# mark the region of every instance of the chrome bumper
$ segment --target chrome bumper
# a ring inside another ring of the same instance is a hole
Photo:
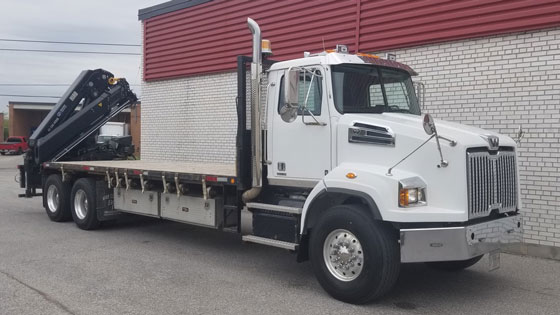
[[[464,260],[491,252],[502,248],[509,244],[520,243],[522,239],[522,224],[520,215],[515,215],[478,224],[459,227],[400,229],[401,262],[405,263],[420,262],[441,261]]]

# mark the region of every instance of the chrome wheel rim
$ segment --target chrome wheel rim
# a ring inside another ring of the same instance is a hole
[[[47,191],[47,203],[48,209],[51,213],[55,213],[58,209],[59,205],[59,193],[57,187],[54,185],[50,185]]]
[[[357,278],[363,270],[364,256],[361,244],[357,237],[349,231],[344,229],[338,229],[333,231],[326,237],[323,249],[324,261],[330,273],[339,280],[344,281],[351,281]]]
[[[86,217],[88,210],[88,203],[87,196],[84,190],[80,189],[75,193],[74,203],[74,207],[76,216],[81,220],[82,220]]]

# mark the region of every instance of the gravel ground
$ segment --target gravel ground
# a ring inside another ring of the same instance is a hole
[[[560,262],[502,254],[502,265],[499,270],[488,273],[486,259],[459,274],[430,270],[422,264],[403,265],[401,276],[394,291],[381,301],[363,306],[348,305],[332,299],[322,290],[313,276],[310,263],[295,263],[295,256],[284,250],[252,244],[243,244],[238,235],[148,218],[131,216],[91,232],[79,230],[72,222],[54,223],[47,218],[39,198],[18,199],[16,194],[21,192],[14,180],[16,173],[15,165],[21,161],[20,156],[0,156],[0,314],[261,314],[528,314],[558,314],[560,309]]]

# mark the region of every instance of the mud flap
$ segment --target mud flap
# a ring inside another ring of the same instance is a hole
[[[114,210],[114,204],[113,189],[107,187],[107,183],[102,180],[96,180],[96,207],[98,220],[101,221],[115,220],[121,216],[121,212]]]
[[[488,254],[488,270],[490,271],[494,271],[500,268],[500,251],[493,251]]]

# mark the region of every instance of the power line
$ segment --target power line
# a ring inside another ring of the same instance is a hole
[[[60,98],[60,96],[52,96],[34,95],[26,95],[8,94],[0,94],[0,96],[7,97],[21,97],[38,98]]]
[[[70,86],[67,84],[18,84],[4,83],[0,83],[0,86]]]
[[[142,46],[138,44],[134,44],[112,43],[108,43],[88,42],[84,42],[62,41],[58,41],[36,40],[14,39],[8,39],[0,38],[0,41],[13,42],[39,43],[44,43],[63,44],[84,45],[90,45],[111,46],[116,46],[135,47],[139,47]]]
[[[53,98],[60,99],[60,96],[51,96],[33,95],[26,95],[8,94],[0,94],[0,97],[14,97],[33,98]],[[137,101],[141,101],[140,97]]]
[[[110,52],[88,51],[78,51],[56,50],[45,50],[23,49],[16,49],[4,48],[0,48],[0,51],[10,51],[31,52],[36,52],[57,53],[67,53],[88,54],[96,54],[117,55],[141,55],[140,53],[136,53],[114,52]]]
[[[19,87],[19,86],[26,87],[59,87],[57,86],[66,87],[71,85],[69,84],[57,84],[39,83],[0,83],[0,86],[10,86]],[[131,86],[140,86],[140,84],[128,84]]]

